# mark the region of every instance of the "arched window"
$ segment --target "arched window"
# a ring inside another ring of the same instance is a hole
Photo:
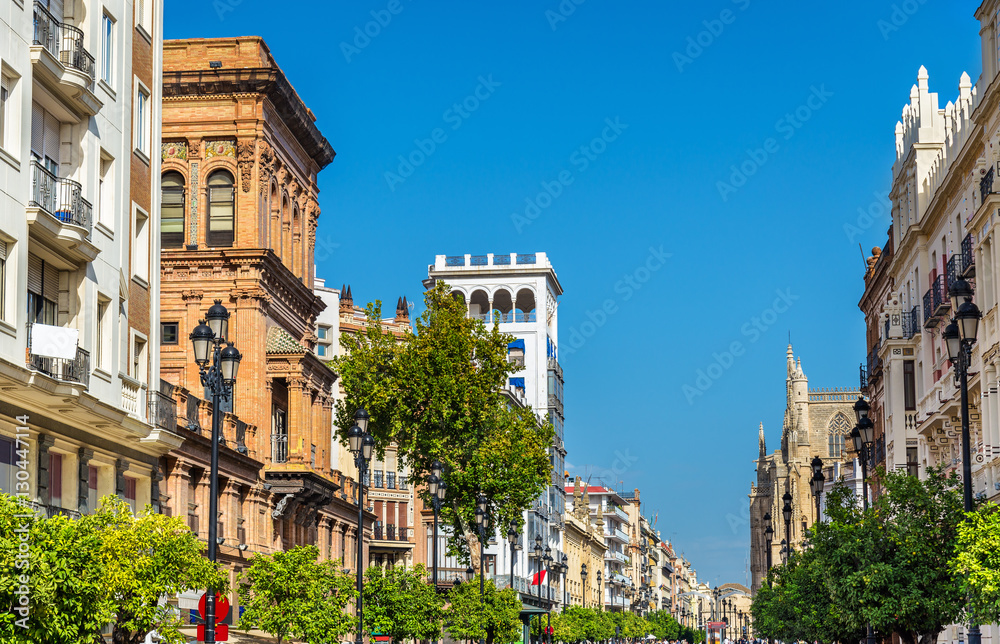
[[[220,170],[209,176],[208,183],[208,220],[207,243],[208,247],[215,247],[232,246],[234,241],[234,181],[232,176],[228,171]]]
[[[844,451],[846,438],[851,428],[851,424],[847,417],[842,413],[838,413],[831,421],[829,425],[829,456],[832,458],[842,458]]]
[[[180,172],[172,171],[164,174],[161,183],[161,248],[182,248],[184,243],[185,217],[184,179]]]

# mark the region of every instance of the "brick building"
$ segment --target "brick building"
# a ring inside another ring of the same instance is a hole
[[[167,41],[164,45],[161,264],[161,318],[166,340],[161,349],[162,377],[174,387],[186,441],[165,458],[168,511],[186,516],[202,538],[207,534],[209,410],[187,336],[216,299],[230,310],[230,337],[243,354],[234,396],[224,409],[225,443],[220,456],[220,559],[231,565],[233,580],[253,552],[268,553],[306,544],[317,544],[323,558],[342,559],[349,568],[356,559],[358,544],[355,482],[335,465],[331,429],[336,376],[316,354],[316,321],[325,304],[313,291],[315,233],[319,216],[317,174],[333,160],[335,152],[316,126],[314,114],[303,103],[259,37]],[[373,517],[368,513],[366,527],[370,534]]]

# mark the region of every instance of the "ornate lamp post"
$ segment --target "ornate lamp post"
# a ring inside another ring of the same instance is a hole
[[[588,570],[586,562],[581,565],[581,576],[583,589],[582,594],[582,605],[585,609],[586,607],[587,594],[589,589],[587,585]]]
[[[785,536],[787,541],[789,556],[790,559],[792,540],[791,536],[792,500],[792,495],[786,491],[782,498],[783,502],[782,512],[786,529]]]
[[[202,385],[212,393],[212,429],[210,465],[210,485],[208,547],[208,558],[213,563],[217,561],[218,531],[218,473],[219,443],[221,439],[221,402],[230,398],[242,356],[233,343],[227,340],[229,312],[218,299],[206,313],[206,320],[202,320],[190,335]],[[216,608],[216,592],[207,588],[205,618],[205,643],[215,644]]]
[[[825,482],[825,476],[823,472],[823,461],[819,456],[815,456],[811,463],[813,474],[810,484],[812,489],[812,492],[816,500],[816,522],[820,522],[821,512],[821,498]]]
[[[974,506],[972,484],[971,444],[968,404],[968,372],[971,361],[971,349],[977,340],[978,323],[981,317],[980,309],[972,302],[973,290],[967,280],[961,279],[951,285],[949,294],[951,299],[952,309],[955,313],[954,318],[942,334],[946,342],[950,360],[954,365],[960,380],[962,436],[962,471],[964,508],[966,512],[971,512]],[[981,632],[978,624],[973,623],[969,627],[967,633],[968,644],[981,644]]]
[[[599,568],[597,572],[597,586],[598,608],[603,609],[604,603],[603,598],[602,575],[602,569]]]
[[[355,423],[347,433],[350,452],[353,453],[358,471],[358,514],[357,537],[357,603],[358,625],[356,643],[363,644],[363,595],[362,591],[363,577],[363,505],[365,480],[369,463],[372,457],[375,441],[373,437],[367,430],[369,415],[365,409],[359,408],[355,414]]]
[[[766,561],[767,571],[769,572],[772,566],[772,543],[774,531],[772,525],[772,519],[770,513],[766,513],[763,518],[765,528],[764,532],[766,544]]]
[[[518,545],[519,537],[518,527],[516,523],[512,522],[508,530],[507,535],[510,546],[510,587],[515,588],[514,564],[515,550]]]
[[[437,591],[438,585],[438,567],[439,563],[438,546],[439,514],[441,508],[446,497],[447,484],[443,479],[443,466],[439,461],[435,460],[431,466],[431,474],[428,481],[429,490],[432,502],[433,510],[433,563],[432,574],[434,587]]]

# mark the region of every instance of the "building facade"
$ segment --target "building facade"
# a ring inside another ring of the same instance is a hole
[[[162,61],[162,1],[111,0],[89,12],[79,2],[18,0],[0,7],[0,246],[0,472],[0,492],[22,492],[40,511],[78,516],[95,510],[102,495],[119,495],[138,511],[148,503],[160,510],[161,456],[181,443],[170,421],[158,418],[160,328],[157,307],[159,280],[157,269],[159,212],[159,158],[155,151],[159,137]],[[26,461],[27,482],[15,476]],[[27,444],[27,459],[17,452]]]
[[[520,367],[507,384],[511,395],[522,404],[528,405],[540,415],[547,414],[555,429],[555,445],[550,451],[553,481],[524,516],[523,548],[532,547],[537,535],[550,550],[552,559],[562,561],[565,503],[564,476],[565,447],[564,442],[563,375],[558,359],[558,325],[557,302],[563,291],[553,266],[545,253],[446,256],[439,254],[428,268],[428,279],[423,283],[429,288],[438,280],[444,282],[467,303],[470,316],[482,319],[487,325],[498,324],[501,331],[516,337],[509,347],[509,359]],[[526,612],[547,611],[566,600],[561,585],[550,579],[539,588],[530,584],[530,577],[537,570],[531,557],[523,556],[511,558],[504,529],[497,537],[497,545],[488,547],[486,564],[498,571],[509,571],[513,562],[515,579],[507,581],[519,590]]]
[[[319,216],[317,174],[334,159],[334,151],[260,37],[167,41],[164,46],[162,176],[161,273],[161,374],[170,384],[184,419],[184,444],[164,457],[170,512],[188,517],[189,523],[204,539],[210,519],[220,522],[220,559],[229,565],[234,580],[253,553],[271,553],[300,545],[317,545],[323,559],[341,559],[345,567],[355,567],[359,548],[364,556],[374,517],[366,512],[365,533],[357,534],[357,482],[334,465],[332,417],[336,375],[317,354],[317,319],[326,306],[313,289],[315,234]],[[220,458],[219,517],[207,517],[208,502],[206,420],[211,411],[187,337],[214,301],[222,303],[230,312],[228,340],[234,342],[243,355],[232,399],[222,402],[224,445]]]
[[[819,456],[828,467],[834,463],[851,461],[849,435],[855,424],[854,404],[860,395],[858,388],[809,389],[807,378],[790,345],[787,350],[786,403],[780,449],[767,453],[762,422],[759,428],[759,451],[756,468],[756,481],[750,488],[750,519],[751,541],[750,563],[753,589],[758,589],[767,575],[768,545],[765,536],[764,514],[771,514],[774,533],[770,546],[770,561],[772,565],[782,563],[782,541],[792,548],[801,547],[809,526],[816,521],[816,504],[810,488],[812,458]],[[791,494],[792,518],[787,528],[782,514],[783,495]]]
[[[589,493],[581,478],[577,476],[572,487],[572,501],[564,516],[565,530],[564,541],[569,567],[566,577],[566,591],[570,604],[594,608],[600,607],[605,568],[604,561],[607,548],[604,531],[604,522],[601,514],[591,515]]]

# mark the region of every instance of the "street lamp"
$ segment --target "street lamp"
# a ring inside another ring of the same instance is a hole
[[[825,476],[823,472],[823,461],[819,456],[815,456],[811,463],[813,474],[812,478],[810,482],[812,492],[816,500],[816,522],[819,523],[821,516],[821,497],[823,492],[825,481]]]
[[[770,571],[772,565],[771,561],[772,555],[772,545],[771,547],[774,531],[772,525],[772,519],[770,513],[766,513],[763,518],[765,528],[764,533],[767,546],[766,551],[766,561],[767,571]]]
[[[514,575],[514,564],[515,550],[519,540],[519,532],[516,522],[512,521],[508,530],[507,536],[510,546],[510,588],[515,588]]]
[[[445,499],[448,485],[443,478],[443,466],[440,461],[434,460],[431,465],[431,474],[428,481],[428,485],[432,503],[434,524],[433,525],[433,583],[436,591],[438,587],[438,567],[439,563],[438,546],[439,513]]]
[[[583,593],[582,606],[586,609],[586,601],[588,588],[587,585],[588,569],[586,563],[581,564],[581,576],[583,588]]]
[[[600,567],[597,572],[597,593],[599,605],[598,607],[603,610],[604,603],[603,598],[602,575],[602,570]]]
[[[792,542],[791,531],[792,507],[792,495],[786,491],[782,498],[783,502],[782,512],[786,530],[785,535],[788,543],[789,559],[791,554],[791,546]]]
[[[356,643],[363,644],[363,595],[362,591],[363,569],[363,503],[366,472],[374,450],[375,441],[372,435],[367,432],[369,416],[366,410],[358,407],[355,414],[355,423],[347,432],[349,450],[353,453],[358,471],[358,515],[357,538],[357,605],[358,623]]]
[[[229,312],[218,299],[206,314],[206,320],[202,320],[189,336],[193,346],[195,361],[198,367],[201,384],[212,393],[212,429],[210,465],[210,486],[208,544],[208,559],[213,563],[217,561],[218,532],[218,475],[219,443],[221,439],[221,402],[230,399],[242,356],[231,341],[227,341]],[[216,592],[207,588],[205,616],[205,643],[215,644],[216,610]]]
[[[477,505],[475,513],[480,545],[480,582],[481,598],[484,597],[485,564],[484,555],[484,548],[486,537],[487,528],[489,524],[488,505],[488,501],[485,495],[481,493],[477,495]]]
[[[952,309],[955,313],[954,318],[942,334],[946,342],[949,356],[960,379],[962,436],[962,471],[964,508],[966,512],[971,512],[973,508],[971,449],[968,403],[968,372],[971,361],[971,347],[977,340],[978,323],[981,317],[980,309],[972,302],[973,290],[967,281],[960,279],[952,285],[949,294],[952,300]],[[972,623],[967,630],[967,644],[981,644],[981,632],[978,624]]]

